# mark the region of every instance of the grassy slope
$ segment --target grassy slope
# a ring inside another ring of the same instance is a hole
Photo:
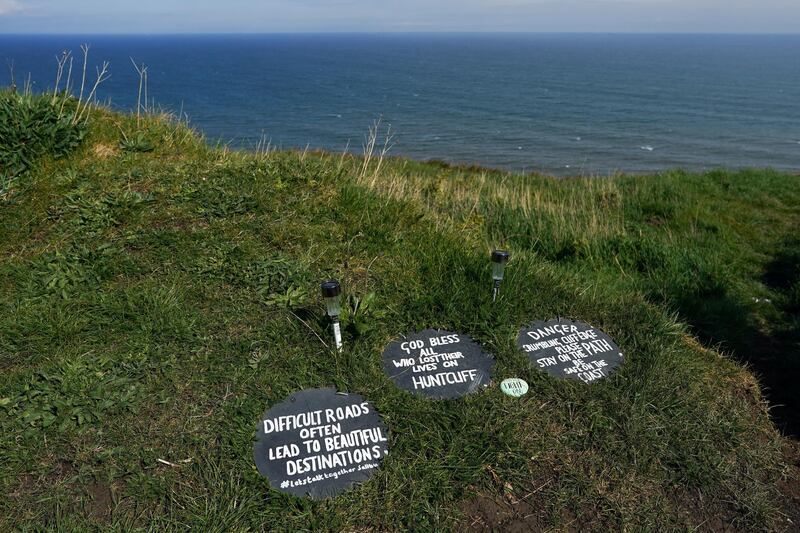
[[[785,474],[780,437],[770,423],[757,381],[736,362],[700,345],[691,332],[737,344],[768,336],[790,343],[797,326],[790,268],[771,286],[758,278],[776,256],[767,253],[776,242],[792,257],[791,235],[800,216],[797,177],[766,172],[579,180],[520,177],[397,160],[387,161],[379,172],[359,172],[359,161],[314,153],[233,154],[209,148],[183,128],[152,119],[137,129],[135,118],[97,113],[81,149],[67,160],[41,162],[0,200],[0,364],[0,491],[0,527],[127,528],[246,530],[447,528],[485,518],[487,500],[520,501],[529,527],[678,529],[734,521],[742,527],[785,528],[778,482]],[[271,492],[252,464],[252,438],[260,413],[295,390],[330,385],[367,396],[385,417],[392,433],[390,456],[370,483],[334,500],[317,504]],[[485,344],[498,359],[497,378],[521,376],[532,386],[523,400],[504,398],[496,387],[459,401],[428,402],[397,391],[380,370],[380,350],[395,335],[428,326],[464,331]],[[628,357],[616,377],[590,387],[553,380],[538,373],[513,346],[518,326],[557,314],[583,319],[611,333]],[[339,277],[353,297],[377,296],[350,319],[345,353],[334,354],[318,338],[328,339],[316,283],[329,276]],[[508,246],[514,253],[499,305],[489,306],[487,254],[494,244]],[[139,129],[155,151],[144,153],[118,151],[120,128],[131,139]],[[773,300],[761,307],[751,300],[756,295]]]
[[[716,345],[750,366],[767,386],[778,426],[792,435],[800,435],[800,401],[793,388],[800,376],[800,177],[762,170],[734,173],[718,171],[700,175],[677,171],[646,178],[634,176],[590,180],[580,179],[563,180],[505,175],[477,169],[439,168],[404,161],[392,179],[360,180],[372,188],[396,198],[415,198],[431,210],[463,224],[478,223],[487,242],[535,252],[538,256],[581,278],[582,283],[612,286],[620,290],[633,290],[679,316],[705,344]]]

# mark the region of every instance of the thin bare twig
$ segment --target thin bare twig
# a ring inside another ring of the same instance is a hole
[[[97,75],[93,86],[84,103],[82,108],[79,106],[76,123],[82,120],[88,120],[90,110],[96,98],[96,91],[99,86],[110,78],[110,74],[107,72],[110,65],[106,60],[102,65],[103,66],[96,69]]]
[[[386,128],[386,132],[383,136],[383,143],[376,155],[376,147],[378,143],[378,139],[382,131],[382,118],[378,118],[369,129],[363,146],[364,154],[364,160],[358,177],[362,180],[368,178],[368,172],[374,157],[377,157],[377,163],[374,170],[371,175],[374,183],[385,159],[394,144],[394,135],[391,130],[391,124]]]
[[[147,91],[147,68],[143,62],[140,67],[131,56],[130,60],[139,76],[138,94],[137,101],[137,129],[140,125],[140,121],[142,106],[142,96],[144,91],[145,103],[145,112],[147,112],[147,100],[148,96]]]
[[[15,69],[15,64],[13,60],[7,60],[7,66],[8,66],[11,83],[10,88],[11,92],[16,92],[16,88],[17,88],[16,84]]]
[[[55,105],[58,97],[59,90],[65,67],[68,61],[71,56],[71,52],[64,50],[60,56],[56,56],[57,64],[57,68],[56,77],[52,100],[52,104]]]
[[[337,168],[337,171],[340,172],[342,170],[345,158],[348,153],[350,145],[350,139],[348,139],[346,146],[341,154]]]
[[[90,46],[87,44],[82,44],[81,48],[83,55],[83,65],[81,86],[78,100],[79,108],[82,101],[85,87],[86,79],[86,73],[87,69],[89,52]]]
[[[308,328],[318,339],[326,348],[329,348],[328,344],[318,335],[316,331],[313,330],[309,324],[297,315],[292,311],[289,312],[298,320]]]
[[[67,76],[64,93],[59,111],[59,117],[63,116],[64,109],[65,105],[69,98],[71,93],[71,88],[74,56],[73,58],[71,53],[70,53],[68,73]]]

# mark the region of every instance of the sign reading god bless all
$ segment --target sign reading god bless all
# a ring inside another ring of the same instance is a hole
[[[338,393],[332,388],[303,390],[292,395],[283,402],[269,409],[259,422],[254,450],[254,459],[260,473],[268,479],[272,487],[280,491],[297,496],[307,496],[317,500],[335,496],[354,485],[368,479],[388,452],[388,431],[374,407],[358,395]]]
[[[538,321],[520,331],[517,344],[537,367],[559,378],[580,380],[589,383],[606,377],[616,369],[623,361],[623,354],[611,338],[603,332],[586,324],[565,319],[556,319],[547,321]]]
[[[459,397],[473,392],[489,385],[494,359],[466,335],[431,329],[393,340],[383,352],[383,369],[397,386],[418,395],[439,399]]]

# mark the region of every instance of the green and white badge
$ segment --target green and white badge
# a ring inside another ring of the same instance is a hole
[[[516,397],[524,396],[529,391],[529,387],[526,381],[518,378],[509,378],[501,381],[500,387],[503,393],[509,396]]]

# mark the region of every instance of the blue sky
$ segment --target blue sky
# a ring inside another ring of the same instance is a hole
[[[334,32],[425,31],[682,32],[795,33],[800,25],[800,0],[124,0],[0,0],[0,33],[161,33],[330,31]]]

